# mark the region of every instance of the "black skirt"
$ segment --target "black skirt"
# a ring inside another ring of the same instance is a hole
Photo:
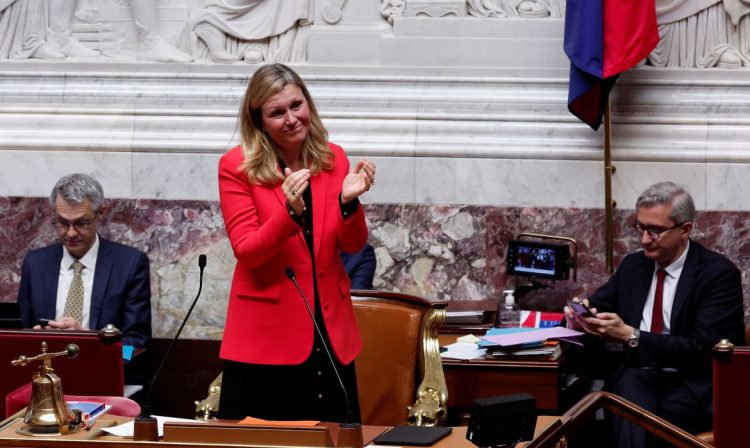
[[[242,419],[248,416],[270,420],[316,420],[330,422],[345,422],[347,410],[346,399],[339,382],[324,349],[317,338],[311,356],[301,365],[271,365],[249,364],[225,360],[218,417],[222,419]],[[333,356],[334,361],[347,392],[352,413],[351,421],[360,423],[360,417],[356,377],[354,362],[344,366]]]

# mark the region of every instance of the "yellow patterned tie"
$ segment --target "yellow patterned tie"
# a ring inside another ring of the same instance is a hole
[[[73,318],[80,324],[82,320],[83,309],[84,291],[82,275],[82,269],[85,267],[76,259],[72,265],[74,272],[74,276],[68,293],[64,311],[64,316],[68,316]]]

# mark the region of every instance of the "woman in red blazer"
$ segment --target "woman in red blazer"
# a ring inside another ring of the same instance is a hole
[[[354,359],[361,349],[361,343],[349,292],[350,282],[340,260],[340,252],[356,252],[365,244],[368,234],[363,211],[358,199],[374,183],[375,165],[367,160],[359,161],[352,170],[342,148],[327,141],[327,134],[305,84],[295,72],[280,63],[260,67],[250,80],[241,107],[239,120],[241,144],[225,154],[219,162],[220,204],[226,228],[237,262],[234,272],[220,356],[224,364],[219,416],[223,418],[243,418],[248,415],[266,419],[344,421],[347,412],[346,400],[326,353],[327,345],[344,383],[355,420],[359,419]],[[288,267],[292,269],[322,333],[322,340],[315,330],[305,302],[286,273]]]

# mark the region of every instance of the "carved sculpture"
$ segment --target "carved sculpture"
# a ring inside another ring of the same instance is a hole
[[[160,31],[158,9],[158,3],[152,0],[129,0],[130,6],[137,32],[138,38],[138,59],[160,62],[189,62],[193,60],[192,56],[185,53],[166,40]]]
[[[329,24],[335,24],[339,22],[343,16],[343,8],[346,0],[329,0],[325,7],[324,7],[321,15],[324,21]]]
[[[60,52],[46,44],[45,27],[42,26],[47,10],[41,2],[35,2],[20,0],[0,0],[0,59],[22,59],[34,57],[47,58],[61,57]]]
[[[0,0],[0,59],[22,59],[31,58],[54,59],[64,59],[69,57],[88,58],[100,56],[100,52],[84,46],[73,35],[71,26],[74,17],[82,22],[91,23],[95,21],[98,10],[91,7],[90,0],[57,0],[48,2],[36,0]],[[128,0],[138,36],[137,59],[162,62],[191,62],[193,58],[178,49],[164,38],[159,28],[158,3],[151,0]]]
[[[482,17],[499,17],[497,18],[512,17],[541,18],[551,17],[559,18],[564,16],[564,12],[565,0],[467,0],[468,12],[469,16]]]
[[[461,17],[466,16],[466,0],[407,0],[406,16],[411,17],[423,16],[432,17]]]
[[[71,30],[71,25],[74,15],[80,20],[88,22],[92,21],[96,15],[97,10],[91,7],[89,0],[64,0],[58,1],[50,2],[49,33],[48,39],[62,52],[63,58],[68,57],[83,57],[88,58],[100,56],[100,53],[85,46],[76,39],[72,37]]]
[[[229,63],[243,60],[248,63],[273,62],[301,62],[306,60],[307,48],[307,33],[310,25],[311,9],[311,0],[288,0],[282,1],[246,0],[232,4],[222,0],[207,0],[199,10],[192,13],[188,23],[191,49],[197,58],[209,58],[216,62]]]
[[[31,0],[0,0],[0,59],[23,59],[30,58],[53,59],[64,59],[68,57],[97,57],[99,53],[84,46],[70,35],[70,24],[77,4],[76,0],[59,0],[51,3]],[[85,19],[91,17],[92,9],[88,7],[88,0],[86,0],[84,6],[81,10],[81,17]]]
[[[703,68],[712,67],[737,68],[750,66],[750,20],[747,15],[750,11],[750,0],[657,0],[656,4],[657,18],[659,25],[660,42],[648,58],[650,64],[657,67]]]
[[[406,0],[382,0],[380,11],[382,16],[386,18],[390,24],[393,24],[394,18],[397,17],[401,17],[404,15],[406,8]]]
[[[221,373],[210,383],[208,391],[208,396],[202,400],[198,401],[199,400],[193,401],[196,407],[195,412],[195,419],[200,420],[208,420],[217,418],[220,400],[221,385],[223,378],[223,373]]]

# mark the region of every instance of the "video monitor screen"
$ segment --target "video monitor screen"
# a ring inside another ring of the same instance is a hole
[[[507,269],[509,274],[558,280],[563,280],[569,277],[568,261],[570,257],[570,252],[567,244],[554,244],[522,240],[510,240],[507,259]]]

